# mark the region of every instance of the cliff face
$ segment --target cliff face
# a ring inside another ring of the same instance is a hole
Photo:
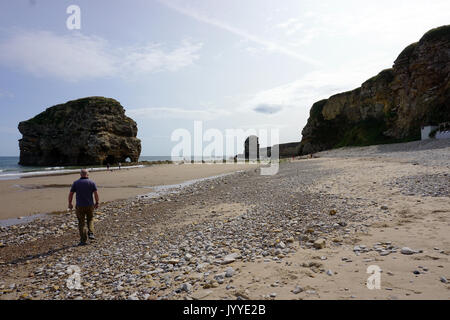
[[[312,107],[309,120],[302,132],[303,136],[300,147],[300,154],[307,154],[337,147],[355,145],[365,145],[416,140],[420,139],[421,125],[436,124],[450,120],[450,25],[434,29],[425,34],[420,41],[409,46],[402,52],[396,60],[392,69],[385,70],[376,76],[363,83],[361,87],[349,92],[342,93],[316,103]]]
[[[117,100],[100,97],[89,97],[54,106],[27,121],[20,122],[18,127],[24,138],[19,140],[20,154],[20,160],[19,164],[29,166],[88,165],[123,162],[129,157],[133,162],[138,161],[141,150],[140,140],[136,138],[137,134],[137,126],[135,121],[125,115],[124,109]]]

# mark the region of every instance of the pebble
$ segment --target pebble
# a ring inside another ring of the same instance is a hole
[[[230,254],[224,257],[223,260],[222,264],[229,264],[234,262],[239,256],[239,254],[237,253],[234,253]]]
[[[304,291],[303,288],[297,285],[292,291],[294,294],[298,294]]]
[[[321,238],[317,240],[316,240],[313,245],[314,247],[315,248],[319,250],[325,248],[326,244],[326,240],[322,238]]]
[[[417,251],[410,249],[412,248],[407,247],[403,247],[401,250],[401,253],[405,255],[411,255],[417,253]]]
[[[235,271],[232,267],[228,267],[225,272],[225,277],[229,278],[233,276],[235,272]]]
[[[182,290],[186,292],[190,292],[192,289],[192,285],[189,283],[184,283],[181,288],[181,290]]]
[[[442,277],[444,276],[440,277],[440,281],[443,283],[448,283],[448,280],[444,277]]]
[[[97,296],[102,294],[104,292],[100,289],[96,291],[95,290],[94,295],[96,295]]]
[[[139,298],[137,296],[137,292],[134,293],[128,296],[128,300],[139,300]]]

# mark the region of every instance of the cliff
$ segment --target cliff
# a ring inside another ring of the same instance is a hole
[[[136,138],[137,134],[137,126],[135,121],[125,115],[124,109],[117,100],[101,97],[89,97],[57,105],[49,108],[28,121],[20,122],[18,128],[23,137],[19,142],[20,152],[20,160],[19,164],[27,166],[91,165],[122,162],[129,158],[133,162],[138,161],[141,150],[140,140]]]
[[[363,83],[361,87],[351,91],[335,95],[329,98],[315,103],[311,108],[309,120],[302,132],[303,136],[300,147],[300,154],[307,154],[342,146],[357,146],[419,140],[421,125],[434,124],[450,121],[450,25],[431,30],[425,34],[419,42],[412,44],[403,50],[394,63],[393,68],[382,71],[376,76]]]

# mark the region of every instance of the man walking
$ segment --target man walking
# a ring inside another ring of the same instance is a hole
[[[96,185],[93,181],[88,178],[88,172],[86,169],[82,169],[80,173],[81,177],[72,184],[68,199],[69,205],[68,204],[69,210],[73,208],[72,202],[74,193],[76,193],[76,213],[78,220],[80,239],[79,245],[86,245],[88,236],[91,241],[95,239],[93,232],[94,232],[93,223],[94,208],[97,209],[99,204],[99,198]],[[87,223],[88,233],[86,233],[85,223],[87,219]],[[94,205],[92,194],[95,198],[95,203]]]

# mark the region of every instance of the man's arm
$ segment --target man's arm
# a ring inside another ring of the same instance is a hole
[[[72,201],[73,199],[74,192],[71,191],[69,194],[68,199],[68,207],[69,209],[73,209]]]
[[[94,208],[97,209],[99,205],[99,198],[98,193],[99,192],[95,191],[94,192],[95,203]]]

